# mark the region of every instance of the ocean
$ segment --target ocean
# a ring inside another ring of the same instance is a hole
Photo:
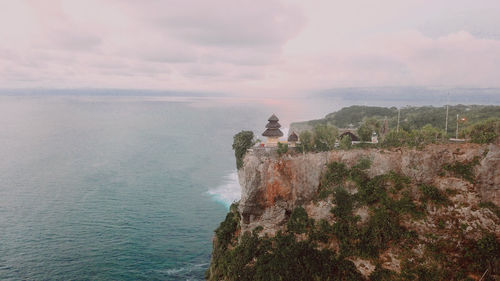
[[[335,99],[260,99],[216,97],[151,96],[111,95],[63,95],[59,92],[53,95],[0,95],[0,280],[202,280],[209,264],[214,230],[224,218],[231,203],[239,199],[240,193],[232,147],[233,135],[242,130],[253,130],[259,138],[270,115],[276,112],[286,133],[290,122],[319,118],[349,104]]]
[[[240,191],[235,168],[234,153],[231,148],[233,135],[242,130],[263,131],[269,114],[282,112],[291,121],[301,106],[268,100],[260,102],[219,98],[195,98],[169,97],[24,95],[20,96],[0,96],[0,280],[202,280],[209,263],[214,230],[224,218],[231,202],[239,199]]]

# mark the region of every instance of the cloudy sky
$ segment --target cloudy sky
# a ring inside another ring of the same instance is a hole
[[[116,0],[0,0],[0,88],[122,88],[220,92],[233,94],[285,96],[342,87],[422,86],[427,87],[500,87],[500,0],[383,0],[379,1],[357,0],[342,1],[332,0],[285,1],[269,0],[218,0],[214,1],[168,0],[161,1],[151,0],[136,1]]]

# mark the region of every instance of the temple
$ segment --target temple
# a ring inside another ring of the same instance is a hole
[[[289,135],[288,139],[288,143],[289,147],[295,147],[297,142],[299,139],[296,133],[294,131]]]
[[[275,114],[274,114],[267,120],[269,121],[266,127],[267,129],[261,134],[267,138],[266,144],[264,145],[269,146],[276,146],[279,140],[279,138],[283,136],[283,132],[279,129],[281,126],[278,122],[279,120]]]

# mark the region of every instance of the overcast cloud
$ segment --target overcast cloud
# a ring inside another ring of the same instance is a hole
[[[449,0],[437,1],[414,0],[410,1],[389,0],[379,1],[302,1],[254,0],[184,1],[54,0],[0,0],[0,88],[27,88],[34,87],[57,88],[131,88],[218,92],[246,95],[298,95],[309,92],[340,87],[418,86],[433,87],[500,87],[500,2],[496,0],[472,1]]]

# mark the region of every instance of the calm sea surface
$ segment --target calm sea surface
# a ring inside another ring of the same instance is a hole
[[[211,105],[202,100],[194,101],[124,97],[17,97],[1,96],[0,101],[0,280],[202,280],[209,262],[213,231],[224,218],[228,204],[240,195],[234,172],[234,157],[231,149],[232,137],[238,130],[260,128],[270,112],[267,107],[236,104]]]
[[[0,280],[202,280],[210,259],[213,231],[224,218],[229,204],[240,196],[231,144],[233,135],[243,129],[252,130],[258,134],[263,131],[268,116],[275,112],[280,118],[285,131],[291,121],[319,118],[348,104],[333,99],[315,100],[293,100],[208,98],[106,96],[0,96]]]

